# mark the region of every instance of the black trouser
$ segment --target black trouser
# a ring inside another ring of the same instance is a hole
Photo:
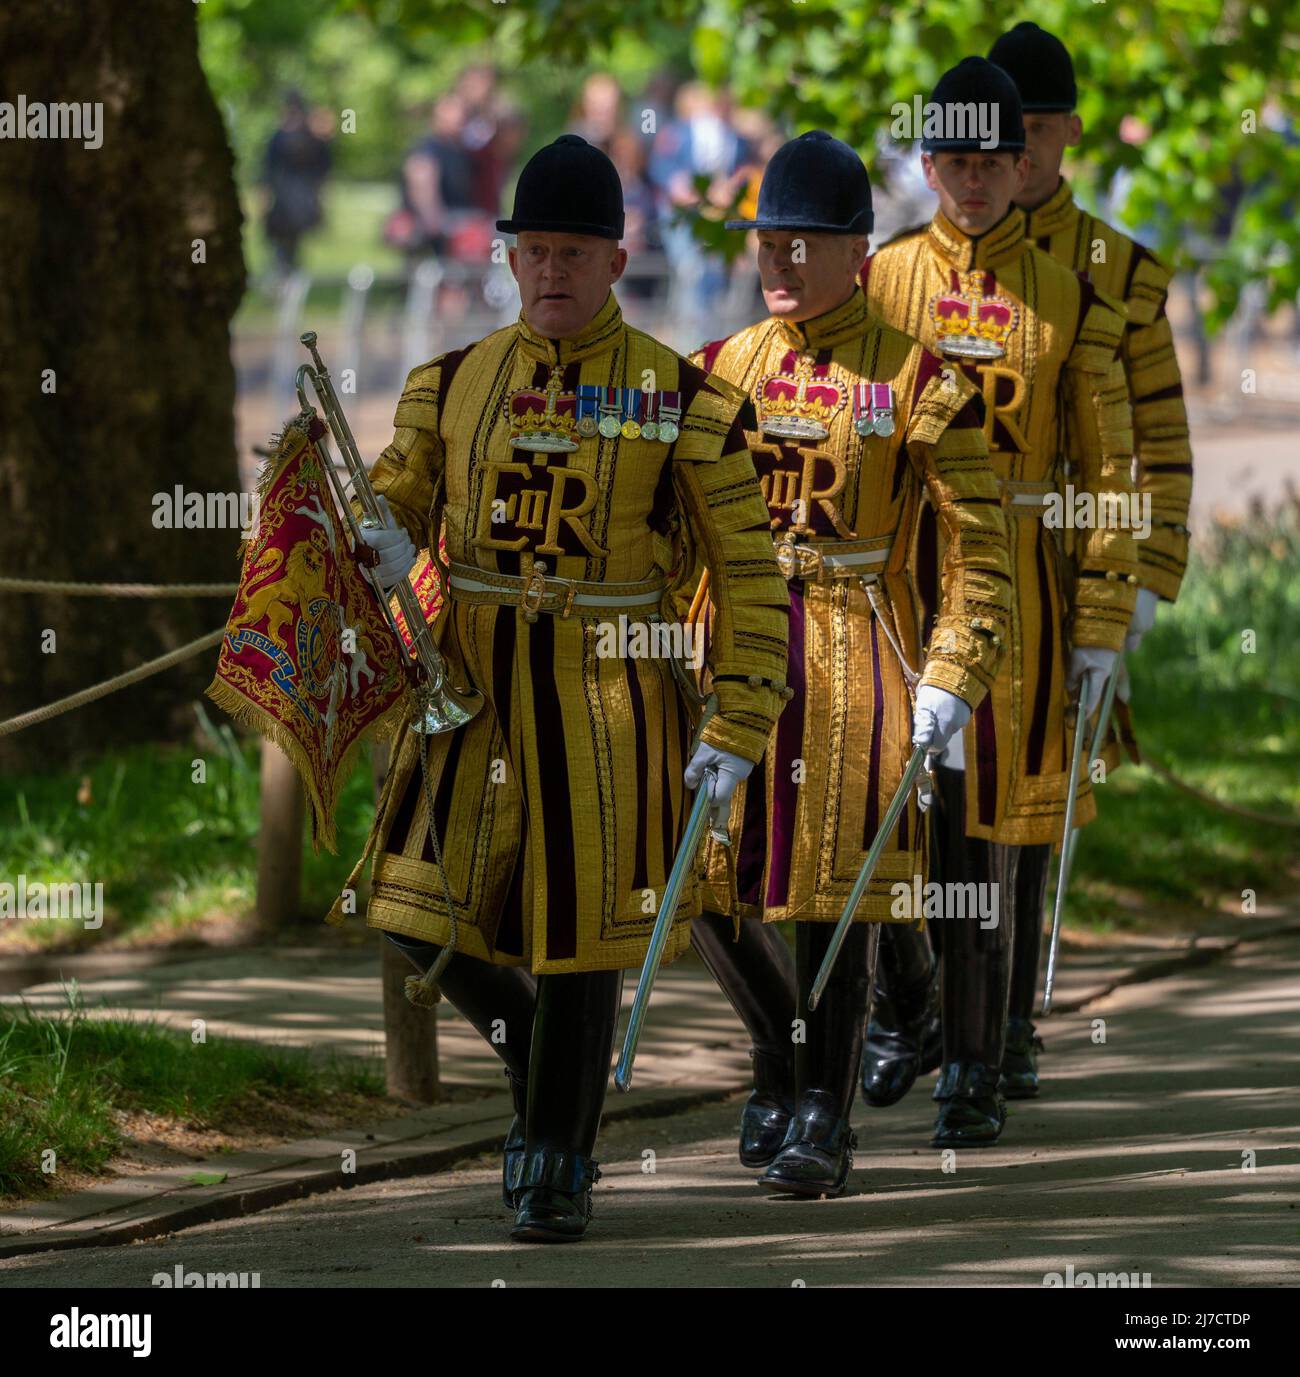
[[[733,940],[733,920],[706,910],[692,923],[692,944],[748,1031],[755,1053],[789,1062],[793,1056],[792,1028],[796,1013],[796,966],[788,944],[776,926],[756,919],[741,920],[738,940]]]
[[[1015,861],[1013,928],[1009,1018],[1030,1021],[1033,1015],[1037,985],[1046,890],[1053,848],[1044,844],[1015,848],[1018,854]]]
[[[490,1045],[514,1077],[521,1082],[527,1080],[538,987],[533,975],[521,967],[500,966],[456,952],[450,959],[439,980],[439,986],[453,1007],[469,1022]],[[401,934],[385,932],[385,936],[403,951],[422,974],[428,970],[442,950],[439,945]],[[504,1033],[503,1042],[495,1037]]]
[[[833,1094],[845,1121],[849,1117],[857,1084],[870,1001],[871,948],[879,933],[880,924],[855,922],[850,926],[817,1010],[808,1010],[807,999],[836,929],[831,922],[800,922],[796,924],[796,965],[798,980],[798,1017],[805,1021],[805,1038],[795,1046],[796,1091],[800,1099],[811,1089]]]
[[[451,1003],[491,1045],[516,1079],[528,1085],[528,1107],[525,1130],[528,1150],[550,1147],[590,1157],[597,1135],[608,1077],[622,988],[622,970],[533,976],[519,967],[499,966],[460,953],[452,955],[438,983]],[[437,944],[386,932],[423,973],[434,963],[441,949]]]
[[[965,775],[940,765],[935,772],[938,793],[932,819],[933,864],[932,879],[941,884],[997,886],[996,923],[986,928],[978,917],[979,903],[962,918],[945,909],[941,967],[943,1050],[944,1065],[975,1062],[994,1069],[1002,1066],[1010,971],[1011,934],[1006,902],[1011,897],[1013,848],[965,835]]]

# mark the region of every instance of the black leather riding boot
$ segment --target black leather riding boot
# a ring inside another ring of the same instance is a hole
[[[1039,1088],[1037,1054],[1043,1047],[1032,1020],[1037,984],[1046,890],[1053,849],[1046,844],[1018,848],[1013,889],[1014,900],[1011,977],[1006,1043],[1003,1057],[1000,1089],[1007,1099],[1029,1098],[1037,1094]]]
[[[795,1045],[796,1110],[782,1147],[758,1183],[773,1190],[813,1197],[837,1196],[845,1190],[856,1139],[849,1123],[859,1072],[871,987],[870,958],[880,924],[852,923],[816,1011],[807,1010],[808,995],[828,947],[835,925],[825,922],[796,923],[797,1016],[805,1022],[805,1040]]]
[[[945,888],[942,946],[942,1017],[943,1067],[933,1096],[940,1104],[932,1145],[939,1148],[987,1146],[997,1141],[1005,1122],[1005,1108],[997,1089],[1003,1052],[1010,969],[1010,925],[1007,912],[1010,899],[1012,848],[965,836],[964,774],[941,766],[935,771],[938,793],[933,824],[934,854],[932,878],[940,884],[984,887],[964,891],[963,912],[957,910],[953,892]],[[990,899],[997,885],[993,926],[984,926],[979,899]]]
[[[601,1174],[592,1156],[604,1103],[622,987],[622,970],[539,976],[530,1062],[525,1156],[516,1192],[516,1216],[511,1238],[528,1242],[563,1242],[581,1238],[591,1216],[591,1187]]]
[[[787,941],[776,927],[754,919],[742,920],[738,940],[734,940],[732,919],[706,910],[692,924],[692,944],[746,1028],[752,1043],[753,1091],[742,1112],[738,1157],[745,1167],[762,1167],[770,1163],[783,1143],[794,1109],[794,1051],[792,1028],[795,1017],[795,964]]]
[[[918,1074],[934,1069],[942,1058],[939,1010],[938,965],[929,935],[902,924],[882,924],[880,950],[862,1068],[863,1101],[875,1107],[886,1107],[899,1101],[911,1088]]]
[[[503,1202],[513,1208],[512,1194],[523,1160],[526,1086],[537,990],[534,977],[521,967],[501,966],[457,953],[450,960],[438,983],[449,1002],[480,1034],[504,1062],[516,1111],[503,1148]],[[435,944],[401,934],[384,933],[407,957],[422,975],[430,968],[443,948]]]

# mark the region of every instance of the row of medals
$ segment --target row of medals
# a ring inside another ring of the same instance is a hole
[[[575,430],[586,439],[598,434],[606,438],[612,439],[620,435],[629,440],[641,439],[671,444],[679,437],[680,428],[674,419],[639,422],[630,416],[625,419],[608,408],[602,407],[599,421],[589,414],[584,414],[576,421]],[[624,394],[635,391],[638,396],[647,397],[651,395],[662,397],[664,393],[650,394],[638,392],[634,389],[624,389]]]
[[[781,438],[821,440],[829,436],[829,428],[809,418],[764,414],[760,422],[761,432]],[[883,438],[893,434],[895,426],[891,389],[888,389],[888,404],[863,406],[855,401],[854,431],[864,439],[874,434]]]

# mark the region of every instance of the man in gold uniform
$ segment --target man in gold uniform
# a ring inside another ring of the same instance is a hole
[[[759,273],[770,318],[702,351],[697,360],[749,394],[758,416],[750,438],[780,564],[790,582],[789,702],[759,769],[732,803],[732,854],[711,842],[706,852],[707,894],[693,940],[750,1026],[757,1051],[787,1049],[787,1080],[757,1084],[742,1127],[742,1162],[768,1165],[760,1185],[806,1196],[839,1194],[846,1186],[854,1142],[849,1123],[867,1014],[870,939],[884,922],[917,922],[912,889],[926,869],[925,832],[915,796],[909,800],[859,907],[818,1010],[807,1010],[808,993],[854,881],[901,779],[914,742],[940,750],[987,693],[1002,655],[1010,589],[1005,522],[970,386],[928,350],[869,311],[855,280],[872,222],[871,187],[858,154],[821,130],[784,144],[765,169],[756,217],[728,227],[757,230]],[[925,502],[943,531],[945,548],[934,633],[925,652],[911,564],[916,528]],[[795,980],[785,996],[771,973],[780,958],[754,938],[756,925],[795,921]]]
[[[1123,648],[1132,652],[1154,623],[1158,602],[1176,600],[1186,565],[1192,461],[1181,377],[1165,305],[1172,272],[1142,245],[1079,207],[1060,168],[1065,149],[1079,143],[1083,126],[1074,111],[1077,93],[1071,56],[1059,39],[1026,20],[1001,36],[987,55],[1016,82],[1024,113],[1029,174],[1015,202],[1026,214],[1028,239],[1085,278],[1110,299],[1124,302],[1127,319],[1120,353],[1132,408],[1136,488],[1149,507],[1150,533],[1138,543],[1138,600]],[[1013,955],[1006,1049],[1003,1062],[1003,1090],[1009,1099],[1033,1096],[1038,1087],[1033,1008],[1038,970],[1041,924],[1018,924]],[[1051,849],[1027,846],[1022,850],[1017,873],[1018,904],[1027,914],[1043,907]]]
[[[1124,318],[1089,285],[1026,240],[1024,215],[1011,203],[1026,178],[1022,111],[1014,83],[998,66],[972,56],[941,77],[928,106],[940,112],[987,111],[997,116],[992,140],[953,124],[923,141],[922,168],[941,205],[929,226],[900,236],[865,262],[861,277],[867,301],[887,322],[916,334],[979,387],[984,405],[984,430],[1011,527],[1012,629],[1009,652],[993,688],[939,764],[935,838],[937,869],[943,884],[973,885],[996,901],[1000,919],[990,926],[949,912],[942,926],[943,1067],[934,1097],[940,1102],[934,1146],[978,1146],[997,1141],[1006,1117],[998,1087],[1003,1059],[1012,931],[1021,923],[1041,925],[1041,902],[1021,913],[1015,871],[1026,847],[1048,847],[1062,839],[1070,751],[1067,712],[1081,685],[1088,684],[1087,713],[1095,707],[1133,616],[1137,577],[1136,545],[1129,528],[1131,421],[1119,351]],[[934,607],[933,577],[943,536],[928,519],[922,522],[918,552],[923,602]],[[912,1083],[907,1075],[891,1079],[868,1046],[863,1083],[887,1081],[888,1103]],[[1096,810],[1085,777],[1079,786],[1076,825],[1088,822]],[[917,935],[901,930],[890,938],[915,944]],[[923,1033],[915,1024],[906,1030],[915,1047]],[[935,628],[930,645],[942,644],[942,628]]]
[[[505,1061],[518,1111],[507,1145],[503,1192],[516,1213],[513,1238],[551,1242],[581,1237],[589,1217],[593,1162],[624,968],[641,964],[687,812],[691,728],[668,658],[623,652],[647,641],[626,632],[657,621],[697,554],[715,571],[716,616],[711,654],[717,704],[697,747],[719,810],[765,748],[782,703],[789,597],[772,553],[765,508],[739,417],[745,397],[624,322],[611,289],[625,268],[622,189],[611,160],[576,136],[566,135],[535,155],[519,177],[514,216],[497,227],[518,237],[509,254],[523,304],[518,323],[413,370],[397,407],[394,440],[375,464],[371,479],[399,525],[372,534],[385,586],[406,575],[418,546],[434,550],[445,527],[449,594],[436,631],[452,672],[483,696],[483,709],[463,728],[427,738],[408,732],[390,771],[371,840],[377,851],[367,923],[388,933],[424,970],[449,942],[456,949],[438,984]],[[683,901],[665,953],[670,960],[687,947],[698,891]],[[433,859],[428,805],[446,869]],[[427,788],[417,756],[426,747]]]

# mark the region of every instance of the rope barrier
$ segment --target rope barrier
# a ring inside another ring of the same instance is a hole
[[[222,628],[120,675],[50,704],[40,707],[0,724],[0,737],[6,736],[72,710],[173,666],[194,655],[217,646],[227,632]]]
[[[65,582],[4,577],[0,577],[0,591],[44,593],[75,596],[130,597],[171,597],[234,596],[238,588],[237,584],[202,583],[169,585]]]

